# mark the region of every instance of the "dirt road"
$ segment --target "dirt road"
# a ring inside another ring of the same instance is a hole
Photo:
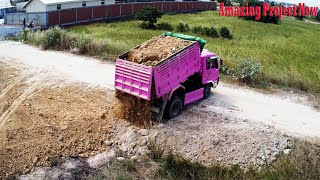
[[[282,93],[269,94],[257,92],[248,88],[221,83],[217,88],[213,90],[213,96],[208,100],[202,102],[207,106],[205,110],[243,119],[259,122],[263,122],[291,135],[300,137],[303,136],[320,137],[320,112],[313,107],[309,101],[308,97],[299,94],[291,93],[288,94]],[[108,63],[102,63],[92,58],[83,57],[59,52],[45,51],[19,43],[13,42],[0,42],[0,60],[6,63],[14,66],[26,73],[42,73],[51,78],[59,79],[70,82],[84,83],[91,86],[113,89],[114,69],[113,65]]]
[[[113,91],[114,64],[99,61],[93,58],[79,56],[61,52],[46,51],[16,42],[0,41],[0,105],[0,178],[20,172],[26,173],[39,166],[48,166],[55,158],[73,156],[87,158],[108,149],[103,141],[112,140],[113,144],[131,156],[143,154],[147,151],[147,145],[151,140],[164,145],[169,145],[176,152],[188,159],[206,164],[217,162],[224,164],[238,164],[245,166],[251,163],[256,164],[263,164],[265,159],[272,161],[284,148],[290,148],[290,143],[284,133],[300,137],[320,137],[320,113],[312,105],[307,96],[293,93],[278,92],[273,94],[260,93],[251,89],[222,83],[214,90],[210,98],[187,106],[182,115],[167,123],[155,126],[147,133],[142,129],[133,126],[128,122],[115,119],[112,112],[116,102]]]

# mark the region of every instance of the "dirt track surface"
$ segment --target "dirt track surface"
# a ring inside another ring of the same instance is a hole
[[[208,163],[217,161],[226,164],[239,163],[244,166],[256,160],[260,163],[263,158],[272,161],[280,151],[289,146],[285,133],[299,137],[320,137],[320,113],[311,104],[306,96],[293,93],[285,96],[281,93],[271,94],[260,93],[250,89],[226,84],[220,84],[210,98],[188,106],[181,116],[167,123],[156,126],[148,132],[148,136],[140,134],[140,129],[127,123],[114,122],[112,113],[115,101],[113,91],[114,68],[112,64],[102,63],[94,59],[59,52],[45,51],[15,42],[0,42],[0,68],[5,71],[5,76],[1,79],[0,108],[0,177],[19,172],[26,173],[38,166],[47,165],[57,156],[73,156],[88,157],[108,149],[102,142],[111,138],[115,145],[133,155],[144,151],[142,147],[147,145],[147,141],[155,138],[158,143],[171,146],[174,151],[191,160]]]
[[[209,105],[206,110],[223,114],[235,116],[242,119],[247,119],[264,123],[273,126],[277,129],[299,137],[303,136],[320,137],[320,111],[313,106],[313,101],[318,101],[305,95],[285,92],[280,92],[273,94],[261,93],[248,88],[221,83],[213,92],[214,96],[207,101],[203,101]],[[91,87],[97,87],[113,89],[114,79],[114,65],[107,63],[102,63],[92,58],[83,57],[60,52],[46,51],[16,42],[10,42],[0,42],[0,55],[1,61],[23,70],[25,74],[32,73],[42,73],[48,76],[45,80],[56,79],[63,80],[69,83],[82,83]]]

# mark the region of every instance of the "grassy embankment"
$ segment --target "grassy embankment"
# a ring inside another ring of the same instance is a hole
[[[255,60],[261,62],[263,69],[261,74],[257,79],[269,83],[276,84],[287,87],[292,87],[313,92],[320,93],[320,53],[319,51],[320,43],[319,39],[320,35],[320,26],[288,18],[284,18],[281,25],[267,24],[240,19],[236,17],[222,17],[218,16],[217,12],[203,12],[194,14],[165,15],[158,22],[167,22],[175,27],[181,21],[188,23],[191,28],[199,25],[209,27],[214,26],[218,28],[223,26],[227,27],[233,31],[234,37],[232,40],[225,40],[221,38],[213,38],[205,37],[208,41],[206,48],[216,53],[224,59],[226,63],[225,65],[232,69],[240,59],[250,58]],[[107,43],[107,47],[108,57],[114,57],[130,49],[147,40],[164,32],[157,30],[144,30],[138,27],[141,22],[137,21],[124,22],[102,23],[73,27],[68,30],[73,34],[84,35],[98,41],[103,41]],[[193,34],[191,31],[187,34]]]
[[[139,161],[128,160],[120,161],[115,160],[107,164],[101,169],[95,172],[90,173],[82,178],[91,180],[96,179],[198,179],[227,179],[244,179],[248,180],[261,179],[271,180],[282,179],[319,179],[320,177],[319,170],[320,160],[319,156],[320,150],[319,146],[312,145],[306,142],[300,141],[299,140],[294,142],[294,147],[291,153],[288,155],[281,154],[279,158],[271,165],[266,164],[260,171],[250,168],[247,170],[240,169],[237,165],[230,167],[224,167],[217,164],[207,167],[197,163],[194,163],[172,155],[163,156],[163,149],[157,147],[151,148],[151,152],[148,157]]]

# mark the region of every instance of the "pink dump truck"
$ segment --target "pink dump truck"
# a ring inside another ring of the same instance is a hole
[[[203,48],[206,41],[203,39],[180,34],[167,33],[163,34],[165,35],[192,41],[192,44],[155,65],[153,67],[128,61],[127,58],[129,51],[119,56],[116,61],[115,78],[115,89],[121,92],[127,93],[150,102],[152,98],[153,107],[150,109],[155,113],[158,120],[162,120],[163,116],[167,119],[173,118],[181,114],[183,106],[204,98],[208,98],[212,87],[216,87],[219,82],[219,69],[222,64],[222,60],[215,54]]]

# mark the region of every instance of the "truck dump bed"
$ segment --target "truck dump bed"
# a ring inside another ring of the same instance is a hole
[[[154,80],[154,85],[157,99],[170,92],[172,89],[176,88],[179,84],[187,79],[191,75],[199,71],[200,69],[200,48],[198,42],[193,42],[192,44],[157,64],[153,67],[135,63],[123,59],[127,56],[128,52],[122,55],[116,60],[115,83],[115,89],[125,92],[138,97],[149,101],[151,98],[151,93]]]
[[[154,67],[154,78],[156,94],[158,98],[168,93],[173,89],[177,87],[180,83],[185,81],[189,76],[199,71],[200,67],[200,56],[199,43],[195,41],[192,45],[175,54],[166,60]]]
[[[115,89],[119,90],[149,101],[151,96],[151,91],[152,79],[153,71],[152,67],[139,64],[118,58],[116,61],[115,76]]]

